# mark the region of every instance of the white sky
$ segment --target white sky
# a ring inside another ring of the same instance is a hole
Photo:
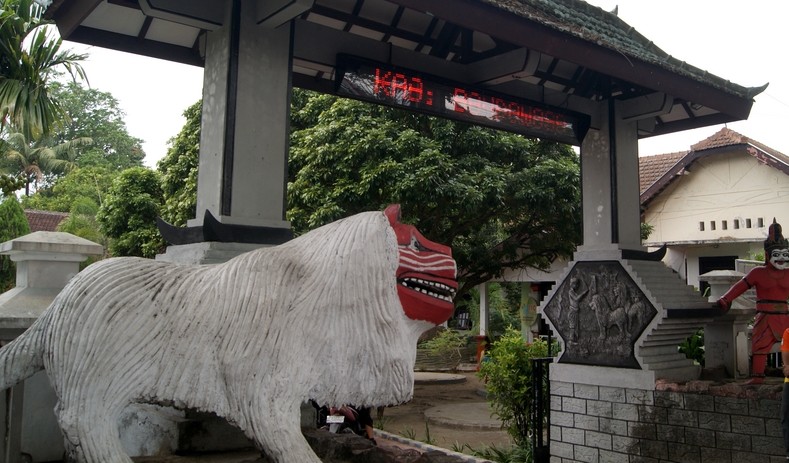
[[[789,2],[781,0],[664,0],[657,2],[641,0],[589,0],[592,4],[611,11],[618,4],[620,17],[666,52],[694,66],[743,86],[754,87],[769,83],[768,89],[756,98],[749,120],[728,124],[729,128],[789,155],[789,139],[783,131],[789,129],[789,78],[786,74],[786,44],[789,40]],[[86,51],[91,56],[84,66],[92,87],[110,93],[119,100],[121,109],[126,113],[126,123],[130,135],[143,139],[146,156],[145,164],[152,167],[166,153],[168,140],[179,132],[184,123],[183,111],[202,97],[202,68],[200,68],[67,42],[65,46],[79,52]],[[690,149],[691,145],[717,132],[723,126],[713,126],[705,128],[641,140],[640,155],[659,154]]]

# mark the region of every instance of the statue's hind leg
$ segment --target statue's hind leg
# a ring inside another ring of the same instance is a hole
[[[66,454],[67,462],[82,463],[133,463],[125,452],[118,436],[117,417],[103,413],[90,406],[82,407],[63,407],[59,404],[56,410],[59,423],[65,439]]]

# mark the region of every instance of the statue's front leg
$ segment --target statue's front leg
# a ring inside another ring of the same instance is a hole
[[[290,463],[294,462],[307,463],[321,463],[320,459],[314,453],[301,432],[300,404],[282,400],[276,401],[269,399],[259,398],[254,400],[249,419],[249,428],[247,434],[273,463]]]

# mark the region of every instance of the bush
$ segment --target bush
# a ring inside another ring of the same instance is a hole
[[[482,364],[478,374],[486,383],[487,393],[493,410],[499,417],[518,447],[528,447],[530,443],[528,424],[529,415],[533,407],[542,405],[535,404],[532,392],[532,359],[548,356],[548,346],[545,341],[537,340],[532,343],[526,343],[518,330],[509,327],[501,338],[493,343],[488,353],[489,359]],[[547,387],[546,383],[541,387]]]
[[[28,222],[24,211],[14,195],[8,197],[0,203],[0,243],[28,234],[30,231]],[[8,256],[0,256],[0,293],[4,292],[14,287],[16,276],[16,271],[15,266]]]
[[[530,447],[508,447],[500,448],[493,445],[493,446],[477,449],[471,449],[472,455],[499,463],[533,463],[533,455]]]
[[[704,330],[702,328],[681,343],[679,347],[679,352],[685,354],[686,358],[693,360],[703,367],[705,364],[704,339]]]
[[[438,355],[446,355],[456,353],[462,348],[466,346],[468,342],[468,337],[455,330],[450,329],[446,329],[438,332],[436,336],[426,341],[422,342],[419,346],[421,348],[427,349],[432,353]]]

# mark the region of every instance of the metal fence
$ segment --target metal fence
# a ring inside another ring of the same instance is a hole
[[[532,383],[531,387],[532,401],[528,425],[531,432],[533,459],[533,463],[548,463],[550,459],[550,394],[549,365],[553,362],[553,357],[532,358]]]

